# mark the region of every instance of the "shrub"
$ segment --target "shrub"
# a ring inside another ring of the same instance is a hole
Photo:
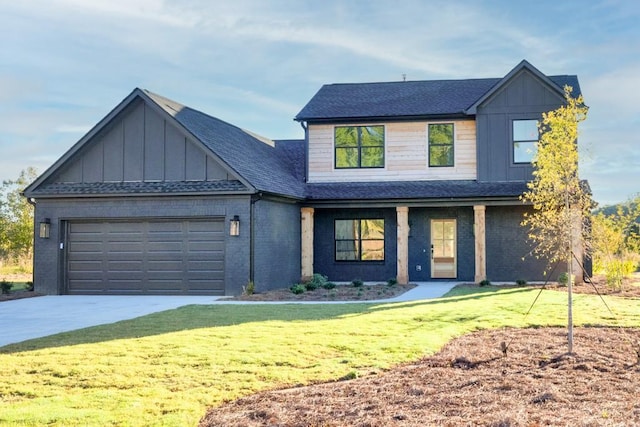
[[[323,288],[328,290],[333,289],[336,287],[336,284],[332,282],[327,282],[322,285]]]
[[[398,284],[397,279],[393,278],[392,278],[388,280],[387,283],[388,286],[394,286]]]
[[[28,281],[30,282],[27,282],[27,285],[25,289],[28,291],[33,291],[34,289],[34,285],[32,281]]]
[[[296,284],[292,286],[291,287],[290,289],[293,294],[301,294],[305,292],[306,288],[307,287],[303,284]]]
[[[8,294],[11,289],[13,286],[13,284],[5,280],[1,280],[3,281],[0,281],[0,289],[2,294]]]
[[[523,286],[527,284],[527,281],[523,279],[517,279],[516,282],[517,285]]]
[[[255,285],[253,281],[249,281],[246,286],[243,286],[243,294],[246,295],[253,295],[255,292]]]
[[[567,272],[564,272],[560,274],[558,278],[558,283],[559,283],[564,286],[568,286],[569,276]],[[575,283],[575,276],[572,276],[572,284]]]
[[[355,287],[362,287],[364,284],[364,282],[360,279],[355,279],[350,283]]]
[[[308,280],[304,282],[305,285],[307,290],[312,291],[318,288],[323,287],[327,283],[328,279],[328,277],[318,273],[314,273],[312,277]]]
[[[304,283],[304,286],[307,291],[312,291],[316,290],[318,286],[317,285],[314,281],[309,281]]]
[[[490,280],[486,279],[483,280],[479,282],[479,286],[487,286],[491,285],[491,284]]]

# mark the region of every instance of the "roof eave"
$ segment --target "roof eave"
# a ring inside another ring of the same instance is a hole
[[[372,204],[378,207],[394,207],[400,205],[411,207],[440,206],[471,206],[476,204],[480,204],[492,206],[509,205],[519,205],[523,204],[519,195],[515,196],[498,196],[456,197],[424,198],[398,198],[376,199],[346,199],[342,200],[330,199],[307,199],[305,205],[311,207],[336,208],[348,206],[351,207],[371,207]]]
[[[525,69],[544,82],[551,88],[564,98],[563,88],[558,87],[553,81],[525,59],[524,59],[483,95],[464,111],[468,114],[473,115],[477,114],[477,108],[504,86],[517,74],[521,71]]]
[[[471,119],[475,116],[462,111],[461,112],[423,115],[404,115],[382,116],[356,116],[334,117],[296,117],[294,120],[301,122],[305,122],[313,124],[340,123],[369,122],[414,121],[431,120]]]

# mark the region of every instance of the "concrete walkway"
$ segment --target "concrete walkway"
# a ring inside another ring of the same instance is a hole
[[[432,282],[430,283],[417,283],[417,287],[395,298],[375,301],[297,302],[254,302],[228,301],[221,297],[206,296],[47,296],[0,302],[0,323],[3,327],[0,336],[0,346],[78,329],[130,319],[191,304],[314,304],[363,303],[388,303],[421,300],[441,297],[457,284],[456,282]]]

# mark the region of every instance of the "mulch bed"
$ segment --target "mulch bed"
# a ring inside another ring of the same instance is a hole
[[[352,380],[258,393],[211,409],[201,421],[200,426],[420,426],[430,425],[459,426],[538,426],[542,425],[577,426],[640,425],[640,329],[604,328],[575,328],[573,355],[566,354],[566,330],[562,328],[540,328],[536,329],[507,329],[477,332],[453,340],[434,356],[383,373]],[[501,349],[501,342],[509,343],[505,357]]]
[[[400,295],[415,287],[415,285],[411,284],[404,285],[398,284],[391,285],[387,284],[382,284],[366,285],[358,287],[348,284],[343,284],[331,289],[320,288],[299,294],[292,293],[290,289],[286,288],[279,289],[230,298],[229,300],[252,301],[361,301],[387,299]]]

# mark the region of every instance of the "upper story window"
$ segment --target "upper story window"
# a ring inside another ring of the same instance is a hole
[[[454,123],[443,123],[439,124],[428,124],[428,139],[429,161],[429,167],[449,167],[454,166]]]
[[[538,120],[513,120],[513,159],[514,163],[530,163],[533,159],[537,151],[537,143],[539,139],[538,124]]]
[[[341,126],[335,127],[335,168],[380,168],[384,167],[384,126]]]
[[[384,219],[341,219],[335,221],[335,261],[384,261]]]

